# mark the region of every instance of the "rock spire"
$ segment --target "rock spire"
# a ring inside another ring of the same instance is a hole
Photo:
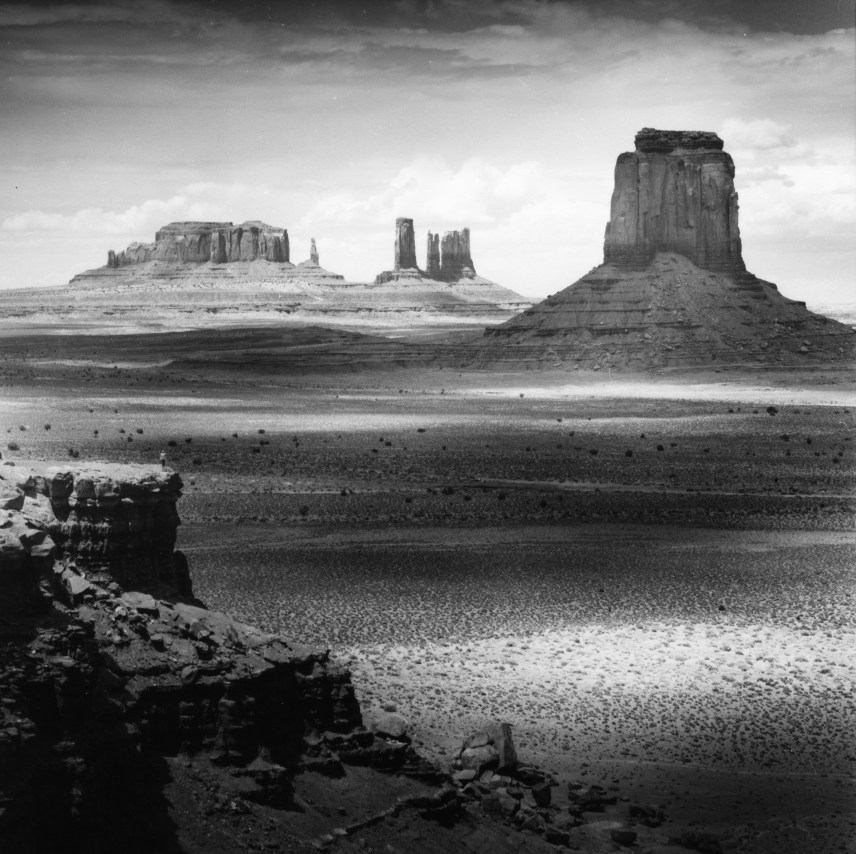
[[[440,242],[440,236],[429,231],[427,237],[426,270],[427,277],[433,279],[439,279],[441,271]]]
[[[408,218],[396,218],[396,227],[394,270],[409,269],[418,269],[416,259],[416,252],[413,220]]]
[[[311,238],[310,255],[310,261],[315,264],[319,264],[319,255],[317,249],[315,238]]]
[[[472,278],[475,274],[474,266],[472,261],[470,249],[470,232],[468,227],[458,231],[449,231],[444,233],[441,242],[441,252],[440,279],[444,281],[457,281],[463,278]]]

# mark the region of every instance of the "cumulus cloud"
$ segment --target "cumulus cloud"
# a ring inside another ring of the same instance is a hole
[[[0,231],[9,232],[43,233],[90,237],[107,236],[127,236],[139,240],[151,240],[156,229],[170,221],[179,220],[231,220],[236,209],[243,209],[251,204],[260,205],[262,199],[271,196],[269,187],[199,182],[184,187],[179,193],[165,200],[152,199],[120,211],[109,211],[95,206],[68,213],[39,210],[28,210],[5,218],[0,225]]]
[[[729,118],[724,121],[722,127],[722,135],[728,142],[729,147],[736,148],[745,148],[764,151],[779,148],[792,148],[796,146],[797,142],[791,134],[791,127],[767,118],[744,120],[736,118]]]

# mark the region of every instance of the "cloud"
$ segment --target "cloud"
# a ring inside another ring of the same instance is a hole
[[[301,219],[303,225],[333,221],[339,223],[368,222],[378,225],[387,224],[397,216],[409,216],[420,219],[426,227],[434,230],[458,228],[464,225],[493,223],[505,219],[529,203],[531,199],[544,192],[545,178],[542,168],[536,162],[526,161],[501,168],[480,157],[470,158],[457,168],[452,167],[441,157],[423,157],[402,168],[382,187],[367,194],[359,191],[327,193],[321,196]]]
[[[793,148],[798,144],[791,134],[790,126],[779,123],[771,119],[763,118],[748,120],[729,118],[722,125],[721,136],[726,139],[730,147],[751,149],[757,151],[766,151],[779,148]]]
[[[15,232],[74,235],[93,239],[108,236],[122,236],[137,240],[150,240],[158,228],[171,221],[180,220],[231,220],[236,209],[244,208],[251,204],[261,205],[263,199],[270,196],[270,187],[198,182],[184,187],[180,192],[166,200],[151,199],[121,211],[110,211],[97,207],[88,207],[68,214],[41,210],[30,210],[7,217],[0,224],[0,232]]]

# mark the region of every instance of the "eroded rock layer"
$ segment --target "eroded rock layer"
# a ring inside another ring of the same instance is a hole
[[[620,154],[616,166],[610,218],[605,234],[604,261],[630,269],[645,269],[659,251],[681,253],[702,269],[738,274],[745,272],[738,225],[738,201],[733,182],[735,172],[732,158],[723,150],[723,142],[716,134],[704,132],[662,131],[646,128],[636,134],[636,151]]]
[[[467,227],[459,231],[450,231],[443,234],[441,245],[441,261],[439,278],[444,281],[457,281],[464,278],[472,278],[476,275],[470,249],[470,232]]]
[[[174,222],[158,230],[153,244],[133,243],[123,252],[108,251],[107,267],[117,268],[154,261],[159,261],[174,264],[196,264],[209,262],[215,264],[245,261],[265,260],[277,263],[288,263],[290,259],[289,240],[286,230],[271,226],[259,221],[250,221],[236,226],[229,222]]]
[[[397,218],[396,223],[396,235],[394,249],[394,270],[417,269],[414,227],[412,219],[404,218]]]
[[[221,767],[232,792],[251,802],[291,806],[294,774],[310,769],[334,776],[344,775],[344,764],[370,766],[434,781],[443,775],[411,749],[409,738],[365,730],[348,671],[331,663],[328,652],[304,648],[207,609],[193,598],[184,561],[174,547],[180,479],[175,473],[136,466],[47,467],[36,471],[5,463],[0,468],[0,720],[0,847],[4,850],[61,851],[98,850],[115,834],[163,806],[157,794],[163,781],[151,772],[165,756],[184,755],[186,766]],[[168,850],[146,837],[147,828],[139,828],[120,847],[130,851]]]
[[[688,131],[662,131],[646,128],[636,135],[636,151],[619,155],[604,249],[604,263],[575,283],[509,321],[484,332],[491,345],[480,358],[488,363],[569,363],[588,368],[647,368],[686,365],[695,366],[751,363],[800,364],[833,360],[851,364],[856,354],[856,335],[848,326],[808,311],[804,303],[781,296],[775,285],[746,272],[741,253],[733,163],[716,133]]]

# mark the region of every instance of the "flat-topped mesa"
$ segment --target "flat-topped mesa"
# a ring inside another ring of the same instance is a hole
[[[290,263],[289,240],[287,230],[258,221],[248,221],[236,226],[230,222],[177,222],[171,223],[158,230],[153,243],[133,243],[123,252],[108,251],[108,268],[118,268],[153,261],[175,264],[195,264],[208,263],[219,264],[242,261],[264,260],[276,263]]]
[[[468,227],[458,231],[449,231],[444,233],[441,242],[441,258],[439,278],[444,281],[457,281],[463,278],[472,278],[476,275],[470,251],[470,232]]]
[[[412,218],[396,218],[396,228],[394,266],[394,270],[409,269],[417,269],[414,228]]]
[[[701,131],[668,131],[649,128],[643,128],[635,135],[635,146],[637,151],[646,152],[671,153],[679,150],[684,151],[722,151],[724,146],[722,139],[715,132]]]
[[[700,268],[733,274],[745,273],[738,223],[738,200],[733,181],[735,172],[732,158],[723,149],[723,142],[715,133],[699,131],[667,131],[645,128],[636,135],[636,150],[619,155],[616,165],[610,219],[605,232],[604,261],[629,270],[645,270],[659,252],[674,252],[685,256]]]

